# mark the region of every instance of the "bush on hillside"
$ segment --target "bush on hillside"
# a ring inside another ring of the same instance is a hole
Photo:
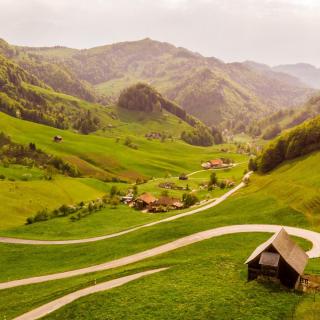
[[[191,193],[187,193],[183,194],[182,200],[184,204],[185,207],[187,208],[197,203],[198,201],[199,203],[199,200],[195,194]]]

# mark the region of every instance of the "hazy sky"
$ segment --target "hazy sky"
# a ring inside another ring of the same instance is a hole
[[[121,41],[141,39],[147,37],[157,40],[170,42],[178,46],[182,46],[207,56],[214,56],[226,61],[242,61],[248,59],[271,64],[306,62],[320,66],[320,0],[0,0],[0,36],[13,44],[36,46],[64,45],[69,47],[84,48]]]

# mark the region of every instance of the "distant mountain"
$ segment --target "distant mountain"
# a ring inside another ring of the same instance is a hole
[[[269,116],[251,125],[248,129],[248,133],[258,136],[262,136],[266,140],[272,139],[278,135],[283,131],[289,129],[302,123],[307,120],[314,118],[320,115],[320,95],[315,95],[306,103],[300,107],[294,109],[280,110]]]
[[[22,47],[17,47],[9,45],[6,41],[0,39],[0,54],[4,55],[7,58],[12,60],[21,67],[41,80],[56,91],[72,95],[91,102],[95,102],[98,100],[98,96],[93,86],[77,77],[73,72],[62,64],[53,62],[43,58],[39,55],[32,53],[33,49]],[[72,50],[71,48],[66,50]]]
[[[304,102],[314,91],[295,78],[272,71],[264,72],[245,64],[237,63],[227,64],[215,58],[207,58],[183,48],[179,48],[167,43],[145,39],[140,41],[119,43],[83,50],[78,50],[60,47],[50,48],[23,48],[25,53],[41,57],[41,60],[58,65],[62,65],[79,79],[85,81],[98,89],[100,93],[116,100],[123,89],[139,81],[150,83],[166,97],[178,103],[188,112],[210,125],[218,125],[235,130],[241,130],[254,120],[260,119],[284,107],[294,107]]]
[[[61,129],[67,129],[84,134],[96,132],[105,136],[110,136],[118,138],[123,135],[140,136],[154,135],[162,138],[181,139],[183,134],[194,139],[183,139],[190,144],[204,144],[203,141],[195,141],[204,130],[210,141],[206,145],[212,144],[215,134],[200,121],[187,113],[184,109],[164,98],[152,88],[144,85],[140,95],[133,90],[133,96],[127,98],[129,108],[138,96],[134,110],[129,110],[116,105],[110,105],[106,106],[96,103],[89,102],[70,95],[60,93],[54,90],[43,81],[39,80],[36,76],[23,68],[13,60],[0,54],[0,111],[17,118],[43,124]],[[142,108],[141,99],[145,99],[145,107],[159,106],[154,111]],[[149,91],[151,100],[144,97]],[[17,54],[13,53],[14,58]]]
[[[316,68],[315,66],[309,64],[303,63],[297,63],[299,64],[284,65],[280,65],[273,68],[273,70],[283,72],[291,75],[298,78],[304,83],[310,87],[318,89],[320,89],[320,68]]]

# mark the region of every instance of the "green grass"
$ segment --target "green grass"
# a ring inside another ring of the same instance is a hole
[[[0,122],[1,130],[12,137],[13,141],[25,144],[33,142],[40,148],[49,153],[56,154],[76,165],[85,175],[93,177],[104,177],[112,175],[116,175],[128,179],[134,179],[139,176],[152,177],[159,177],[164,176],[168,172],[174,175],[177,175],[184,171],[191,172],[200,167],[201,160],[224,156],[225,154],[220,152],[217,146],[206,148],[191,146],[180,141],[168,142],[163,143],[159,141],[149,141],[143,137],[134,137],[133,141],[139,146],[139,150],[134,150],[124,145],[124,137],[117,144],[116,139],[93,135],[80,135],[69,131],[65,131],[25,121],[10,117],[0,112]],[[246,157],[242,155],[234,154],[227,155],[236,161],[245,161]],[[53,142],[52,139],[56,135],[61,135],[63,138],[63,142],[58,144]]]
[[[8,266],[0,274],[0,280],[14,279],[74,269],[108,261],[142,251],[196,232],[221,226],[248,223],[278,223],[284,225],[289,225],[307,227],[308,224],[303,215],[287,206],[283,206],[271,198],[260,197],[258,193],[252,194],[247,194],[247,190],[243,190],[237,197],[232,198],[216,207],[194,215],[137,231],[120,237],[86,244],[55,246],[37,246],[0,244],[0,264]],[[14,263],[19,255],[19,264]]]
[[[30,246],[0,245],[0,264],[9,266],[0,273],[0,279],[12,279],[44,274],[73,269],[103,262],[138,252],[196,232],[220,226],[247,223],[271,223],[285,225],[297,226],[319,230],[319,226],[310,223],[310,219],[307,215],[291,206],[283,197],[282,192],[276,183],[286,183],[284,178],[279,179],[278,174],[281,178],[284,166],[270,175],[262,177],[253,177],[251,185],[218,206],[192,216],[137,231],[120,237],[94,243],[68,246]],[[287,176],[297,179],[304,177],[314,159],[320,157],[320,153],[312,155],[306,159],[299,159],[289,164],[286,172]],[[298,188],[293,195],[304,197],[303,188]],[[14,263],[16,255],[20,257],[20,264]],[[288,181],[288,185],[284,185],[283,189],[288,190],[292,181]],[[309,184],[306,178],[305,187]],[[263,185],[258,181],[264,181]]]
[[[110,192],[111,186],[115,186],[120,190],[125,191],[133,186],[121,183],[105,183],[101,181],[93,179],[73,179],[60,177],[54,182],[43,181],[35,184],[33,188],[44,187],[55,188],[59,184],[60,188],[64,191],[62,195],[70,194],[69,189],[75,189],[80,192],[83,188],[83,192],[68,199],[59,196],[55,196],[56,203],[51,204],[52,193],[38,193],[34,200],[33,189],[27,189],[33,184],[19,183],[15,184],[15,188],[9,189],[11,193],[16,193],[21,198],[28,199],[34,204],[26,209],[20,219],[14,219],[11,224],[8,221],[0,230],[0,235],[4,236],[37,239],[55,240],[60,239],[76,239],[104,235],[120,231],[153,221],[177,214],[186,210],[172,211],[167,213],[153,214],[137,211],[124,205],[120,205],[115,209],[108,207],[78,221],[72,222],[69,217],[53,219],[45,222],[36,223],[31,225],[24,225],[26,217],[32,216],[38,210],[48,207],[53,209],[58,207],[58,202],[65,201],[64,204],[73,204],[80,201],[83,193],[90,192],[85,197],[92,196],[91,200],[95,199],[99,195]],[[206,179],[191,178],[186,181],[181,181],[177,178],[173,178],[152,180],[144,184],[138,186],[139,194],[146,192],[150,192],[156,196],[160,196],[165,189],[159,187],[159,183],[167,181],[173,181],[178,185],[184,187],[189,186],[190,190],[197,190],[196,193],[199,199],[209,199],[220,196],[229,190],[229,188],[223,189],[217,188],[210,192],[206,190],[200,190],[199,185],[200,181],[207,182],[211,171],[206,171]],[[242,174],[244,169],[239,166],[231,169],[218,172],[218,177],[222,179],[228,177],[233,179],[237,183],[241,182]],[[169,190],[169,196],[181,198],[186,191],[180,190]],[[4,205],[6,212],[12,212],[11,202],[7,201]],[[7,188],[2,192],[2,196],[6,195]],[[19,207],[15,207],[17,212]]]
[[[260,176],[256,175],[252,178],[253,184],[252,189],[258,191],[263,196],[268,196],[276,199],[286,205],[290,205],[294,209],[302,213],[306,218],[312,227],[319,229],[320,221],[320,172],[317,168],[320,160],[320,153],[318,152],[297,159],[293,161],[288,161],[269,174]]]
[[[134,136],[133,141],[139,146],[139,150],[134,150],[124,145],[124,137],[117,143],[115,138],[108,137],[95,135],[82,135],[69,131],[65,131],[14,118],[0,112],[0,124],[1,130],[10,135],[13,141],[24,144],[35,143],[37,147],[43,149],[46,153],[57,155],[76,165],[85,176],[92,178],[92,182],[89,186],[87,179],[73,179],[65,177],[58,178],[52,182],[38,179],[42,173],[37,169],[31,169],[15,166],[8,168],[0,167],[0,174],[17,181],[0,181],[0,200],[3,205],[0,214],[0,229],[7,229],[24,223],[26,217],[34,214],[39,210],[45,208],[54,209],[64,204],[71,204],[78,201],[95,199],[103,194],[105,187],[96,179],[110,179],[113,175],[125,180],[133,181],[137,178],[163,177],[169,174],[176,176],[183,172],[187,173],[200,169],[201,161],[208,159],[225,156],[216,145],[209,148],[195,147],[176,140],[163,143],[159,141],[149,141],[143,137]],[[185,125],[176,122],[176,118],[170,117],[166,120],[146,120],[145,128],[153,121],[165,130],[165,123],[172,128]],[[121,129],[124,135],[134,129],[136,119],[132,115],[122,116],[123,120],[129,123],[127,129]],[[228,153],[228,157],[238,162],[246,161],[248,157],[234,153]],[[32,178],[26,183],[20,179],[28,170],[32,170]],[[62,143],[53,143],[52,138],[56,135],[60,135],[64,138]],[[99,185],[98,189],[93,184]],[[165,113],[160,117],[166,117]]]
[[[9,180],[0,181],[0,189],[1,187],[0,198],[1,208],[0,215],[1,221],[0,226],[0,230],[11,228],[25,223],[26,218],[33,215],[39,210],[47,208],[51,210],[55,209],[63,204],[71,204],[82,201],[87,201],[95,199],[105,194],[102,190],[94,187],[81,179],[70,178],[57,176],[53,181],[42,180],[28,181],[7,181]]]
[[[82,288],[144,270],[161,267],[170,267],[169,270],[137,280],[122,287],[85,297],[59,310],[44,319],[188,319],[287,319],[296,303],[300,300],[300,296],[275,285],[246,281],[246,267],[243,263],[257,245],[266,240],[271,235],[267,234],[243,234],[224,236],[208,240],[156,257],[124,267],[97,273],[61,280],[4,290],[0,297],[0,317],[5,315],[9,319],[20,314],[66,294]],[[299,240],[300,244],[307,249],[311,245],[305,241]]]
[[[23,166],[19,165],[14,165],[4,166],[0,164],[0,175],[4,175],[5,177],[6,178],[2,180],[11,180],[26,181],[42,180],[44,177],[43,171],[35,167],[33,168]]]
[[[217,316],[217,319],[228,319],[223,317],[230,314],[236,319],[237,313],[240,319],[286,319],[294,311],[302,313],[308,304],[308,295],[305,299],[274,286],[264,285],[253,282],[246,284],[243,262],[253,249],[268,235],[234,235],[208,240],[140,263],[141,267],[174,266],[169,271],[143,279],[122,288],[85,298],[60,311],[49,317],[61,318],[61,311],[75,319],[88,318],[87,309],[95,318],[104,317],[107,311],[112,319],[125,318],[127,313],[138,319],[145,317],[145,310],[152,312],[150,318],[166,318],[169,313],[173,320],[178,317],[176,310],[180,310],[186,319],[192,319]],[[311,223],[310,217],[292,200],[305,197],[305,192],[318,186],[317,172],[312,171],[320,157],[320,153],[315,153],[285,164],[269,175],[252,177],[250,185],[217,207],[198,214],[131,233],[120,237],[92,243],[67,246],[35,246],[0,244],[0,266],[7,266],[1,270],[0,281],[4,281],[74,269],[105,262],[150,248],[199,231],[226,225],[249,223],[270,223],[295,226],[319,230],[319,226]],[[117,276],[110,270],[103,273],[60,281],[13,289],[3,296],[4,301],[8,300],[17,303],[12,297],[19,297],[31,302],[16,309],[8,308],[14,312],[21,312],[59,296],[92,283],[92,279],[97,278],[103,280]],[[311,261],[309,269],[320,273],[318,260]],[[119,308],[125,300],[129,308]],[[120,270],[130,270],[130,265]],[[291,192],[289,200],[286,192]],[[19,265],[15,262],[19,255]],[[153,260],[162,263],[149,263]],[[78,306],[81,301],[85,307]],[[181,258],[184,264],[179,265]],[[29,291],[35,292],[30,296]]]
[[[124,78],[116,79],[101,83],[95,86],[96,90],[100,93],[109,96],[113,97],[117,97],[119,96],[121,91],[126,88],[141,81],[141,80],[135,77],[127,76]]]
[[[162,219],[178,213],[174,211],[168,213],[156,214],[144,213],[133,209],[125,205],[119,205],[116,209],[109,206],[100,211],[94,213],[78,221],[72,222],[69,217],[52,219],[48,221],[36,223],[31,225],[26,225],[0,231],[0,235],[12,237],[32,239],[59,240],[64,239],[76,239],[92,237],[105,235],[121,231],[154,221]]]

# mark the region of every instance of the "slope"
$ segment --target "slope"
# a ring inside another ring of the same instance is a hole
[[[276,71],[284,72],[293,76],[300,79],[301,81],[311,87],[316,89],[320,89],[320,68],[316,68],[315,66],[305,63],[299,63],[295,64],[283,65],[275,66],[273,69]]]
[[[216,147],[202,148],[188,145],[176,139],[174,135],[179,133],[181,129],[192,128],[185,123],[180,122],[178,118],[165,113],[159,117],[134,120],[140,115],[126,113],[122,116],[120,111],[120,116],[129,118],[126,123],[114,120],[119,126],[102,131],[97,135],[81,135],[71,131],[58,129],[19,119],[0,113],[0,126],[2,131],[11,136],[13,141],[24,144],[34,143],[47,153],[57,155],[77,166],[83,175],[97,177],[104,177],[117,176],[126,179],[134,179],[141,177],[163,176],[167,171],[176,175],[184,171],[190,171],[194,168],[198,168],[201,159],[210,158],[210,154],[220,148]],[[160,128],[172,133],[173,138],[162,142],[158,139],[150,140],[146,139],[143,134],[151,130]],[[132,148],[125,144],[127,134],[138,147]],[[63,136],[63,143],[55,143],[52,138],[57,135]],[[137,129],[136,135],[130,132]],[[171,155],[168,161],[168,154]]]
[[[58,92],[72,95],[91,102],[95,102],[100,98],[90,84],[84,81],[78,79],[76,75],[67,68],[61,62],[47,61],[40,56],[27,51],[29,51],[29,49],[25,47],[18,47],[12,46],[2,39],[0,39],[0,54],[4,55],[7,58],[12,60],[25,70],[44,82]],[[54,53],[59,55],[59,52],[63,51],[63,48],[57,47]],[[37,49],[45,52],[45,48],[41,48]],[[69,51],[73,49],[66,49]]]
[[[71,51],[63,50],[64,54],[54,48],[43,50],[29,49],[29,51],[51,61],[61,61],[66,65],[81,79],[89,82],[97,87],[100,92],[112,97],[117,97],[122,89],[140,80],[147,81],[161,91],[164,95],[180,104],[185,110],[198,117],[208,124],[220,124],[221,121],[228,122],[231,129],[239,126],[240,121],[244,126],[253,119],[259,118],[281,107],[293,106],[302,102],[312,91],[290,76],[290,81],[274,72],[270,74],[258,73],[255,69],[240,64],[226,64],[214,58],[207,58],[182,48],[177,48],[169,44],[145,39],[137,42],[126,42],[78,51]],[[235,117],[239,120],[232,122]]]

